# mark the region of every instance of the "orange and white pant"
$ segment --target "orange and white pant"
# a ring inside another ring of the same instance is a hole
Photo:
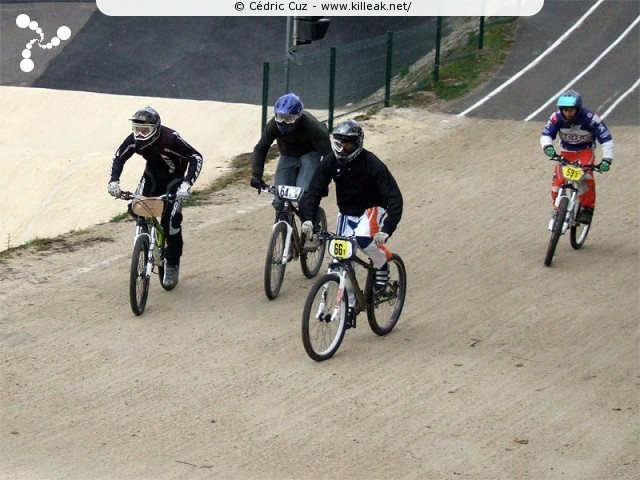
[[[584,178],[588,190],[580,196],[580,201],[582,206],[587,207],[594,208],[596,200],[596,186],[594,177],[592,171],[586,171]],[[571,161],[578,161],[580,165],[584,165],[593,164],[595,158],[593,148],[577,151],[579,152],[567,151],[562,151],[560,155]],[[565,181],[561,171],[562,166],[558,163],[556,163],[551,190],[551,196],[554,203],[560,187]]]
[[[379,232],[382,224],[386,215],[386,210],[381,207],[371,207],[360,217],[346,215],[339,213],[337,219],[337,234],[345,236],[357,236],[359,245],[362,249],[372,261],[375,268],[380,268],[392,257],[392,252],[384,245],[376,245],[371,238],[374,235]]]

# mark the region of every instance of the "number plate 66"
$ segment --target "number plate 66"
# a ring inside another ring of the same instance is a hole
[[[339,239],[332,239],[329,243],[329,253],[333,258],[340,259],[344,260],[352,257],[353,253],[353,246],[351,242],[347,240]]]

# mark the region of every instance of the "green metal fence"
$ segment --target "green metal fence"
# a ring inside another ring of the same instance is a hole
[[[331,48],[327,51],[304,55],[297,54],[286,61],[278,63],[265,63],[263,69],[262,127],[266,122],[277,97],[290,91],[300,96],[307,109],[315,112],[320,120],[325,121],[331,130],[335,118],[379,104],[388,106],[394,96],[423,88],[423,86],[403,81],[414,68],[429,68],[434,82],[438,82],[439,69],[441,65],[475,53],[483,47],[483,36],[485,28],[492,24],[512,21],[514,17],[491,17],[486,23],[484,17],[434,17],[433,22],[406,30],[386,34],[359,42]],[[473,33],[479,37],[478,44],[470,46],[467,41]]]

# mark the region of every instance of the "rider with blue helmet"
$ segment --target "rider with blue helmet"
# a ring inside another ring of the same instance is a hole
[[[259,190],[264,185],[263,178],[265,160],[273,141],[277,143],[280,155],[276,169],[273,184],[278,185],[289,185],[302,187],[306,190],[313,174],[320,162],[321,158],[332,152],[328,130],[326,126],[305,110],[300,98],[295,93],[288,93],[277,99],[274,108],[274,116],[266,125],[258,142],[253,149],[251,186]],[[274,198],[273,205],[277,213],[283,209],[283,201]]]
[[[540,136],[540,144],[545,154],[550,157],[554,157],[556,153],[553,143],[557,135],[560,139],[561,155],[571,161],[579,161],[581,165],[593,164],[595,160],[594,150],[597,142],[602,145],[602,160],[598,167],[601,172],[608,171],[613,161],[614,149],[614,143],[611,133],[599,115],[583,107],[581,95],[574,90],[568,90],[559,96],[557,103],[558,108],[551,116],[547,122]],[[589,224],[592,218],[596,200],[596,189],[595,180],[592,172],[586,172],[585,177],[588,190],[580,196],[581,208],[578,220],[582,223]],[[556,164],[551,191],[552,200],[554,204],[560,187],[564,182],[560,164]]]

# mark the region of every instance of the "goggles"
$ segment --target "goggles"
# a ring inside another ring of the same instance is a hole
[[[357,147],[355,141],[343,140],[337,139],[332,137],[332,142],[333,150],[337,153],[344,155],[348,155],[354,152]]]
[[[152,135],[156,131],[156,126],[152,124],[143,124],[132,122],[132,128],[133,134],[135,139],[142,140],[146,139]]]
[[[299,118],[300,114],[293,114],[277,113],[276,112],[275,117],[276,122],[281,123],[292,124]]]

